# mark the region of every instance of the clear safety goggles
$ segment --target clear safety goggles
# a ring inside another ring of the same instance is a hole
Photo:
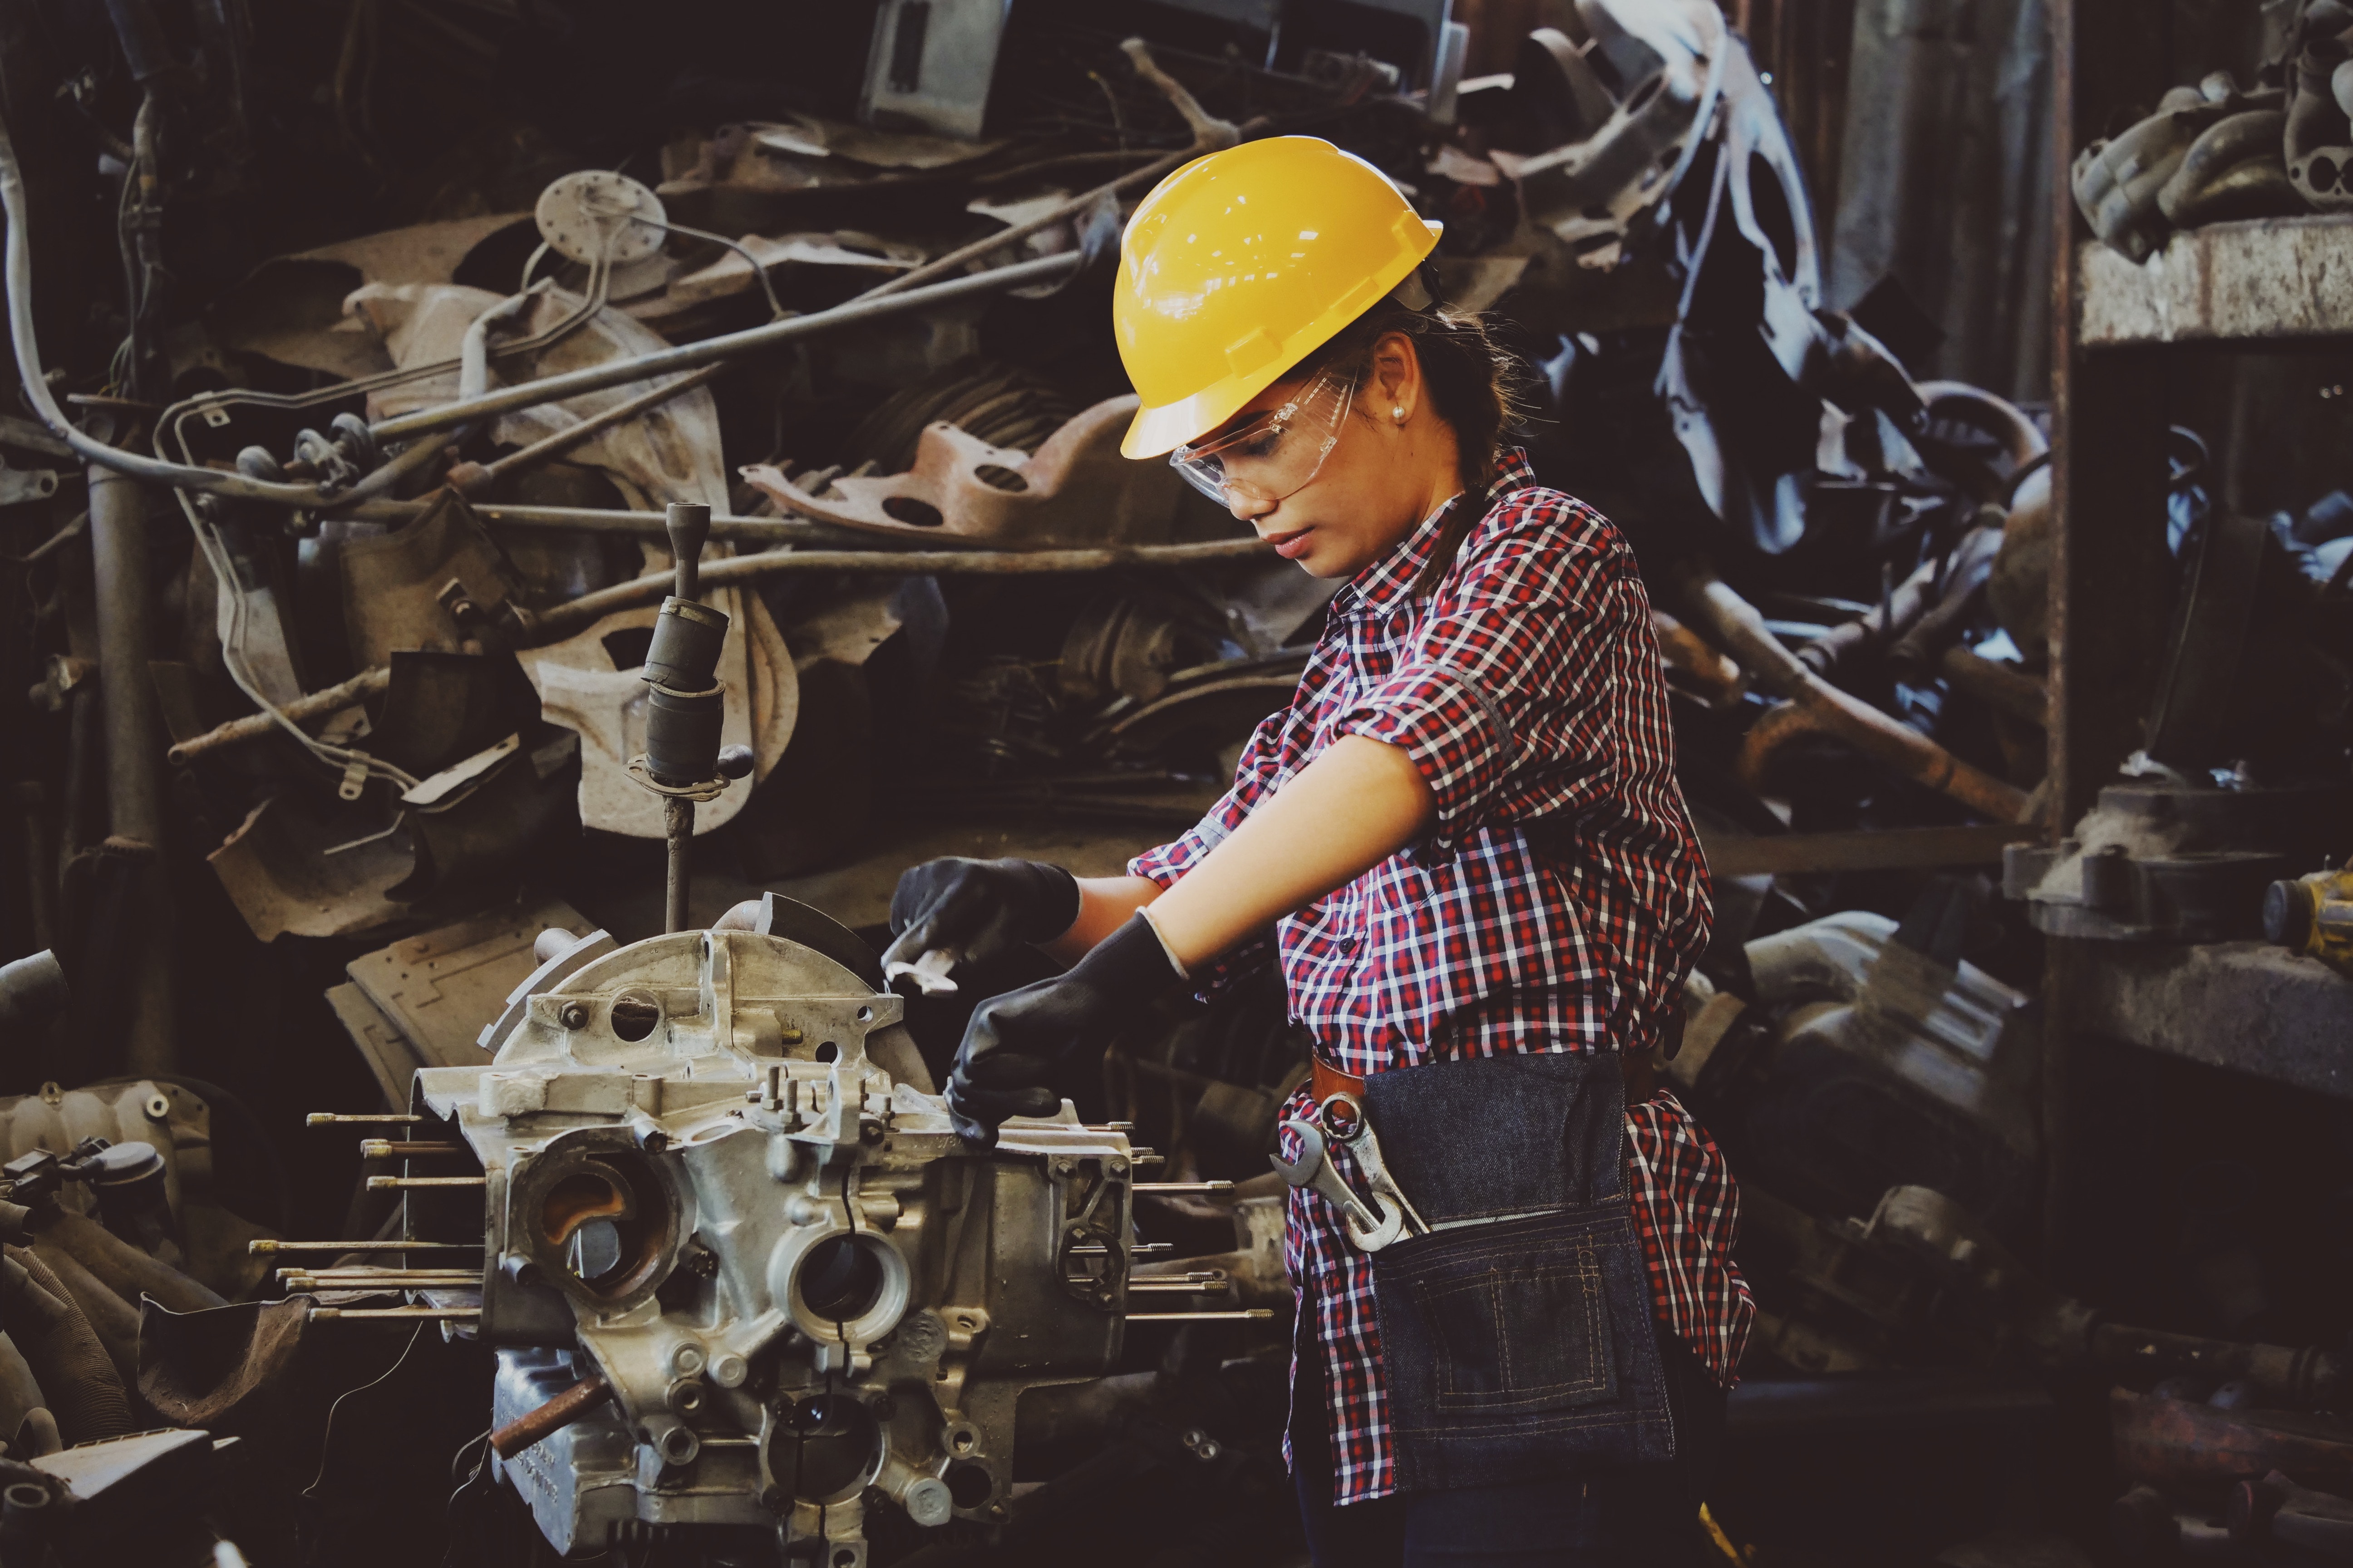
[[[1229,508],[1240,503],[1269,504],[1285,500],[1314,480],[1337,441],[1353,401],[1355,377],[1327,368],[1279,406],[1258,414],[1197,444],[1176,447],[1168,461],[1196,489]]]

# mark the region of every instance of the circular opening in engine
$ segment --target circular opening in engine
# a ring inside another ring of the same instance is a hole
[[[976,1463],[959,1462],[949,1466],[944,1477],[957,1508],[968,1510],[979,1508],[987,1502],[994,1492],[994,1480],[986,1468]]]
[[[814,1056],[816,1061],[829,1064],[839,1060],[839,1051],[838,1044],[832,1041],[824,1041],[817,1047]]]
[[[770,1449],[771,1470],[800,1500],[820,1503],[835,1501],[858,1489],[877,1468],[881,1456],[881,1433],[871,1409],[861,1402],[842,1394],[819,1394],[786,1404],[778,1412],[780,1425]]]
[[[864,1316],[879,1303],[885,1283],[882,1265],[871,1250],[846,1236],[827,1237],[809,1249],[794,1280],[803,1303],[815,1317],[841,1324]]]
[[[543,1171],[526,1165],[516,1198],[531,1220],[533,1261],[561,1285],[584,1289],[602,1302],[617,1300],[654,1282],[672,1240],[673,1214],[662,1183],[635,1150],[599,1150],[592,1156],[555,1154],[555,1167]]]
[[[644,1040],[651,1034],[661,1020],[661,1010],[658,1002],[650,995],[641,992],[628,992],[615,997],[610,1009],[610,1023],[613,1033],[622,1040],[633,1043]]]

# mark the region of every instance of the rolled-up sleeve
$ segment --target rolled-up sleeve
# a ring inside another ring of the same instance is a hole
[[[1467,583],[1447,589],[1432,605],[1411,656],[1337,719],[1334,733],[1361,735],[1404,750],[1430,786],[1437,810],[1436,838],[1451,839],[1507,808],[1538,769],[1549,773],[1607,771],[1609,748],[1594,691],[1608,652],[1602,646],[1609,608],[1557,593],[1563,574],[1539,550],[1514,542]],[[1572,743],[1569,754],[1531,755],[1526,741],[1541,704],[1549,726],[1565,730]]]

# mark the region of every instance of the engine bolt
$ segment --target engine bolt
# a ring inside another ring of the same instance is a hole
[[[559,1012],[559,1022],[568,1030],[578,1030],[586,1027],[590,1020],[590,1011],[585,1004],[575,1001],[565,1004]]]
[[[1052,1163],[1052,1172],[1054,1175],[1067,1179],[1074,1175],[1077,1169],[1076,1162],[1069,1157],[1058,1157]]]
[[[702,1371],[705,1363],[704,1352],[699,1345],[685,1343],[676,1347],[671,1359],[674,1372],[681,1376],[691,1376]]]

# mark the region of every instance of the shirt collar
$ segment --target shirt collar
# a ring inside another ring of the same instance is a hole
[[[1446,529],[1446,521],[1457,508],[1468,503],[1467,492],[1460,492],[1440,506],[1387,556],[1361,571],[1335,594],[1334,608],[1344,613],[1360,607],[1380,614],[1395,607],[1421,575]],[[1493,479],[1484,497],[1491,506],[1509,491],[1535,485],[1535,479],[1525,449],[1510,446],[1498,451]]]

